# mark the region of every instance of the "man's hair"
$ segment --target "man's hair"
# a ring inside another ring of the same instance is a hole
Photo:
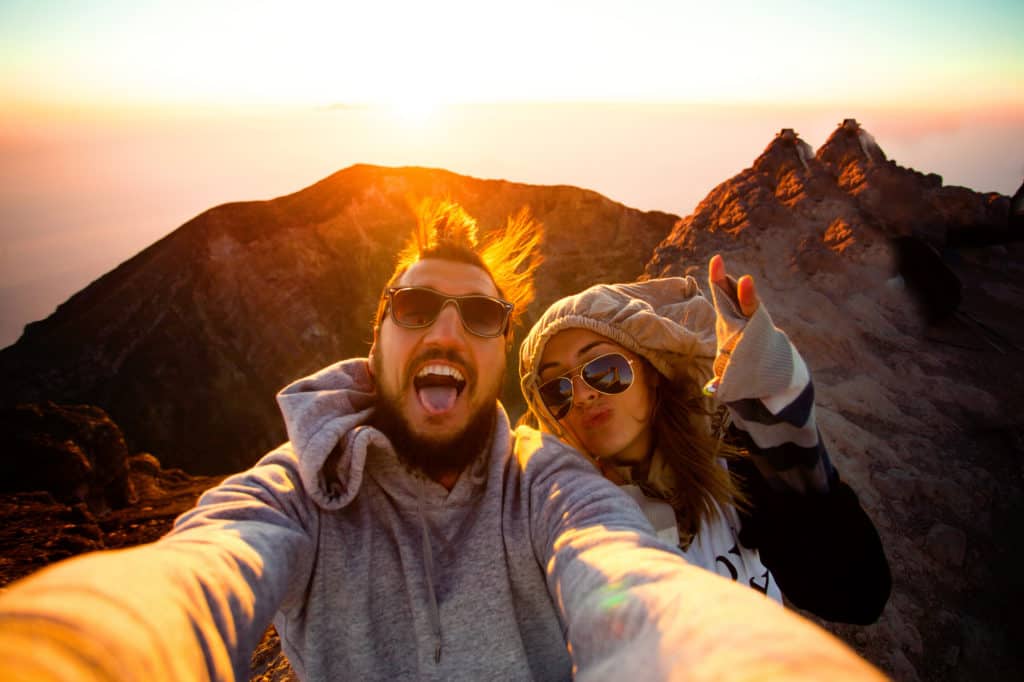
[[[533,219],[525,206],[513,217],[508,218],[504,229],[491,234],[480,244],[478,237],[477,222],[458,204],[450,200],[424,199],[417,208],[417,225],[398,257],[396,268],[384,288],[393,287],[411,265],[421,260],[436,259],[452,261],[477,266],[489,274],[500,296],[515,305],[505,336],[510,339],[513,325],[518,323],[535,294],[533,276],[542,259],[539,249],[543,234],[543,225]],[[374,323],[374,337],[378,332],[386,313],[387,297],[382,293]]]

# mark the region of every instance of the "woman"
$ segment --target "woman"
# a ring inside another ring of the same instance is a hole
[[[629,284],[598,285],[552,304],[533,327],[520,348],[520,380],[531,414],[543,429],[558,436],[588,456],[608,478],[620,484],[638,501],[660,535],[678,544],[691,562],[755,588],[781,601],[780,589],[792,604],[829,620],[866,624],[876,621],[888,598],[892,580],[876,529],[831,463],[815,424],[812,383],[805,364],[784,333],[776,328],[757,297],[752,277],[730,278],[717,254],[708,265],[713,304],[703,297],[694,278],[669,278]],[[715,402],[726,407],[724,423],[713,425]]]

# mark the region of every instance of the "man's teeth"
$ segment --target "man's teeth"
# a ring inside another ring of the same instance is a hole
[[[418,372],[417,377],[424,377],[430,375],[434,375],[449,376],[458,381],[464,382],[465,380],[461,372],[457,369],[448,365],[434,364],[430,364],[425,366]]]

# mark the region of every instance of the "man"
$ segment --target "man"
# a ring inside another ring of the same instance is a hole
[[[417,233],[382,296],[369,358],[341,362],[284,389],[279,396],[290,441],[204,495],[165,538],[150,546],[76,559],[29,579],[0,598],[0,676],[39,679],[245,679],[252,650],[272,617],[294,670],[304,679],[549,679],[621,677],[719,679],[757,673],[829,678],[872,677],[878,674],[829,636],[753,594],[689,565],[656,538],[636,505],[574,452],[528,428],[512,432],[498,398],[513,317],[529,300],[539,229],[524,214],[509,223],[503,237],[478,250],[474,222],[458,206],[444,203],[424,206]]]

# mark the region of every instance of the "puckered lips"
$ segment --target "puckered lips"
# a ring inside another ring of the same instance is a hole
[[[460,394],[466,386],[466,380],[462,371],[451,365],[435,362],[428,362],[419,369],[414,378],[413,384],[419,403],[427,414],[433,416],[439,416],[452,411]]]
[[[595,405],[582,414],[582,423],[583,427],[589,430],[600,428],[609,422],[613,414],[613,409],[607,405]]]

